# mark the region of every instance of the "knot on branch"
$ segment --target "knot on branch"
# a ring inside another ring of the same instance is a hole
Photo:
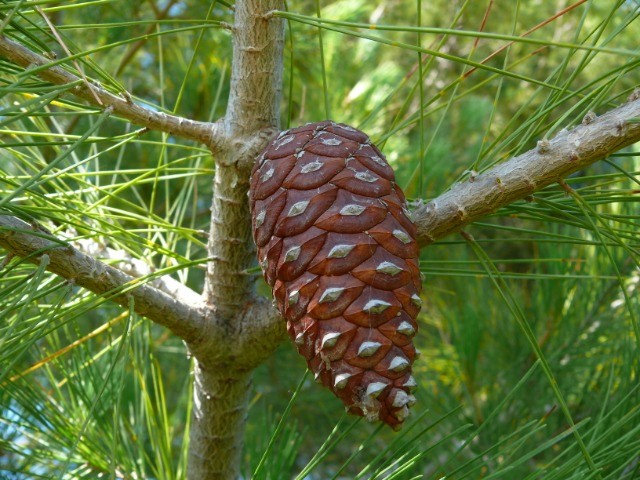
[[[630,103],[640,99],[640,88],[636,88],[629,96],[627,99],[627,102]]]
[[[215,312],[215,308],[207,311],[207,319],[198,338],[187,343],[189,351],[200,363],[208,368],[216,368],[239,372],[252,370],[266,360],[286,338],[285,323],[276,308],[264,297],[253,296],[246,301],[244,308],[232,318],[226,318]]]
[[[226,146],[227,151],[218,162],[222,165],[235,167],[242,171],[250,171],[257,157],[265,148],[268,143],[278,133],[278,129],[274,127],[268,127],[249,135],[231,139]]]

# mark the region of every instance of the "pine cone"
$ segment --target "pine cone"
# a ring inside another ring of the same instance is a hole
[[[326,120],[282,132],[258,158],[252,173],[250,195],[254,239],[258,248],[258,257],[267,283],[271,286],[279,309],[286,321],[288,333],[317,379],[343,401],[350,413],[365,416],[369,421],[381,420],[398,430],[416,399],[410,394],[417,386],[410,369],[417,353],[411,341],[417,330],[416,318],[421,304],[419,293],[421,286],[415,228],[408,215],[404,195],[396,184],[393,171],[381,153],[362,131]]]

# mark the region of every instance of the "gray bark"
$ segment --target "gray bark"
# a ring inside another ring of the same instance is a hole
[[[133,257],[128,253],[122,250],[116,250],[94,240],[88,238],[74,239],[70,243],[81,252],[93,258],[99,258],[103,261],[108,261],[111,266],[134,278],[149,277],[147,284],[188,305],[198,306],[199,309],[204,307],[201,295],[179,281],[168,275],[157,276],[156,270],[147,263],[139,259]]]
[[[225,117],[216,123],[199,122],[147,109],[133,102],[129,94],[115,95],[93,81],[89,83],[48,59],[5,37],[0,35],[0,56],[33,72],[51,83],[69,86],[68,92],[99,108],[109,108],[115,114],[139,125],[201,142],[209,147],[216,159],[210,237],[208,249],[210,259],[203,299],[194,306],[189,304],[194,296],[167,279],[156,283],[157,289],[150,285],[136,286],[132,277],[77,250],[72,259],[59,255],[58,243],[48,241],[47,248],[55,247],[48,269],[98,294],[108,294],[115,289],[128,288],[127,295],[110,295],[111,300],[127,306],[129,295],[135,296],[137,310],[152,320],[167,327],[184,339],[195,358],[194,398],[196,402],[193,412],[188,472],[189,478],[206,479],[230,479],[238,476],[250,372],[273,352],[285,336],[283,322],[269,301],[255,296],[254,279],[245,272],[255,261],[247,198],[249,175],[256,155],[278,131],[282,77],[283,21],[267,13],[284,6],[281,0],[259,1],[236,1],[235,23],[232,27],[234,48],[229,102]],[[1,216],[0,245],[15,255],[28,256],[40,247],[37,236],[11,231],[17,222],[22,228],[24,222],[11,216]],[[132,274],[141,274],[147,270],[128,258],[120,267]],[[89,247],[91,254],[108,258],[119,257],[119,252]],[[161,289],[188,298],[189,302],[176,301]],[[175,308],[165,317],[168,304]]]
[[[250,372],[225,372],[218,368],[209,369],[196,360],[194,376],[194,394],[192,416],[192,422],[208,428],[192,428],[190,432],[188,478],[197,479],[234,479],[238,478],[243,442],[243,438],[248,400],[251,389]]]

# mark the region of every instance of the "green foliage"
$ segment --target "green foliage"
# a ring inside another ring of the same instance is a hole
[[[566,180],[570,193],[556,184],[467,228],[470,237],[453,236],[421,251],[421,266],[425,279],[418,345],[424,354],[415,366],[419,388],[414,418],[400,435],[343,414],[338,401],[305,376],[303,360],[286,344],[256,372],[247,429],[243,470],[246,478],[527,479],[631,479],[640,477],[640,331],[639,152],[634,146]],[[329,111],[333,119],[364,129],[382,146],[410,200],[434,198],[454,183],[535,146],[536,142],[580,121],[590,111],[601,113],[623,102],[638,84],[638,3],[633,1],[561,2],[379,1],[319,1],[320,19],[316,2],[288,2],[288,11],[275,13],[287,20],[283,126],[321,120]],[[44,271],[46,267],[7,257],[0,272],[0,478],[184,478],[190,405],[189,361],[182,343],[160,328]],[[0,59],[0,212],[38,221],[65,239],[91,239],[150,263],[159,275],[170,272],[197,291],[202,288],[213,162],[204,148],[165,134],[147,132],[76,101],[64,87],[52,86]],[[116,93],[126,89],[142,104],[202,121],[224,115],[228,90],[231,39],[220,23],[233,21],[227,2],[185,1],[158,2],[99,0],[93,2],[8,0],[1,3],[2,32],[39,52],[55,52],[62,66],[97,80]],[[77,63],[69,59],[35,6],[49,17]]]

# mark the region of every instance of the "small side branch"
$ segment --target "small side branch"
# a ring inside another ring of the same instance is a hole
[[[42,79],[57,85],[78,84],[69,90],[74,95],[86,101],[97,108],[104,109],[111,107],[117,116],[124,118],[137,125],[184,138],[197,141],[207,146],[212,152],[216,153],[222,149],[226,142],[220,123],[201,122],[145,108],[135,103],[126,91],[121,95],[116,95],[108,91],[98,83],[90,83],[83,81],[79,77],[59,66],[55,65],[50,67],[40,69],[35,73]],[[0,56],[12,63],[26,69],[30,68],[46,66],[51,60],[0,34]]]
[[[627,103],[599,117],[588,115],[580,125],[571,130],[562,130],[553,140],[541,140],[536,148],[502,163],[466,181],[454,185],[450,190],[416,209],[413,216],[418,229],[418,240],[421,246],[425,246],[442,238],[514,201],[525,198],[533,193],[578,171],[593,163],[606,157],[619,150],[640,140],[640,99],[636,91]]]
[[[109,266],[82,252],[63,241],[54,238],[42,228],[35,226],[9,215],[0,215],[0,246],[11,254],[28,259],[31,263],[38,263],[43,254],[49,255],[49,264],[47,269],[65,279],[121,305],[128,306],[130,296],[134,301],[134,308],[137,313],[167,328],[188,343],[194,343],[201,339],[206,319],[205,303],[192,297],[188,303],[175,298],[113,267]]]

